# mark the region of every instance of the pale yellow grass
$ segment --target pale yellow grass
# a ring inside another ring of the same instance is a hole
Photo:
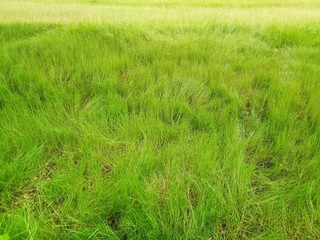
[[[27,1],[31,2],[52,3],[67,3],[74,2],[85,3],[106,4],[111,5],[148,6],[201,6],[205,7],[212,6],[238,7],[277,7],[281,6],[286,7],[310,7],[314,8],[316,7],[320,7],[320,0],[14,0],[16,1],[23,2]]]
[[[90,22],[105,23],[120,22],[138,24],[146,23],[151,24],[155,22],[169,22],[177,24],[183,23],[200,23],[209,22],[241,24],[247,24],[252,25],[256,24],[261,25],[272,24],[297,25],[316,24],[320,23],[320,8],[288,7],[257,7],[245,8],[223,7],[205,7],[183,6],[168,7],[154,6],[129,6],[121,5],[57,2],[24,1],[18,0],[0,0],[0,22],[4,23],[21,22],[65,23],[82,22]]]

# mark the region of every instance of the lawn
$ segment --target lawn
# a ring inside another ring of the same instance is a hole
[[[314,0],[273,1],[262,0],[226,1],[218,0],[190,1],[174,0],[91,0],[28,0],[0,0],[0,234],[15,239],[129,239],[313,239],[320,239],[320,2]]]

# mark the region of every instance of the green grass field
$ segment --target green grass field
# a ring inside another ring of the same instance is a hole
[[[140,0],[43,0],[0,0],[0,239],[85,239],[258,239],[280,240],[285,239],[320,239],[320,2],[316,0],[271,1],[263,0],[224,1]]]

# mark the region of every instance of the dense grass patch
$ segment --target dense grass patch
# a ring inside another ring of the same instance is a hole
[[[206,23],[201,24],[134,26],[127,23],[62,25],[58,24],[0,24],[0,235],[7,233],[14,239],[316,239],[319,235],[320,195],[317,187],[320,183],[319,169],[320,165],[320,46],[320,29],[315,25],[296,26],[270,25],[260,27],[227,23]]]

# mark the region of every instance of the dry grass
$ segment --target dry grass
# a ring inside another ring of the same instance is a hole
[[[320,24],[320,9],[314,8],[284,7],[270,8],[266,7],[252,8],[242,8],[218,7],[218,8],[186,6],[167,7],[161,6],[133,6],[102,4],[74,3],[38,2],[1,0],[0,3],[1,12],[0,13],[0,22],[9,23],[15,22],[36,23],[69,23],[80,22],[103,23],[112,23],[157,24],[161,23],[170,24],[193,23],[207,23],[207,22],[240,24],[243,25],[267,25],[271,24],[288,25],[298,25],[305,26],[311,24]]]

